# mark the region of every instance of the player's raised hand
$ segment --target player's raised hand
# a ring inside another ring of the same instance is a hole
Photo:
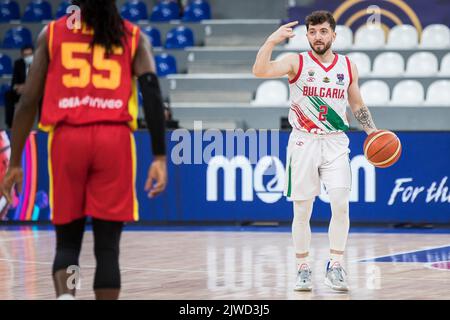
[[[293,27],[297,25],[299,21],[293,21],[283,25],[273,33],[267,38],[267,42],[271,42],[274,44],[278,44],[286,40],[286,39],[293,38],[295,35],[293,31]]]
[[[12,204],[12,194],[13,188],[16,184],[19,193],[21,193],[23,176],[23,172],[21,167],[10,167],[7,172],[1,184],[0,185],[0,191],[1,195],[4,195],[7,200],[9,204]]]
[[[149,169],[148,173],[148,177],[145,185],[145,189],[148,193],[148,198],[152,198],[164,191],[167,184],[167,173],[166,156],[156,156],[152,163]]]

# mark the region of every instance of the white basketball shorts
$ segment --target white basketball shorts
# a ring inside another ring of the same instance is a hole
[[[319,195],[321,190],[320,182],[322,181],[327,191],[336,188],[346,188],[351,189],[351,171],[349,159],[349,139],[345,133],[319,134],[313,134],[293,129],[290,135],[287,150],[286,174],[284,195],[294,201],[307,200]]]

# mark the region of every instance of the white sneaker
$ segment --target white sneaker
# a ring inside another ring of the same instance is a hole
[[[294,291],[311,291],[312,289],[312,273],[308,265],[303,263],[298,271],[298,272],[294,289]]]
[[[344,292],[349,290],[346,278],[346,273],[342,266],[337,262],[330,266],[330,262],[328,262],[325,280],[325,285],[326,285],[332,289],[338,291],[342,291]]]

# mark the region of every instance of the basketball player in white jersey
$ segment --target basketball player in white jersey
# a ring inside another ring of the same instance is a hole
[[[349,291],[343,264],[343,258],[349,230],[349,197],[351,186],[351,173],[349,161],[349,140],[344,132],[349,128],[346,112],[347,105],[349,105],[355,117],[368,135],[377,130],[368,109],[362,100],[358,84],[358,72],[356,66],[345,56],[333,52],[331,47],[336,37],[335,29],[336,23],[331,13],[327,11],[317,11],[306,17],[307,37],[312,50],[307,52],[289,54],[277,61],[271,61],[272,52],[275,46],[295,36],[292,28],[299,22],[292,22],[282,26],[269,37],[259,51],[253,69],[254,75],[261,78],[272,78],[288,76],[290,91],[290,102],[289,121],[293,128],[290,136],[287,150],[286,179],[285,195],[293,200],[294,215],[292,229],[298,272],[294,291],[311,291],[312,287],[309,253],[311,240],[310,219],[314,200],[320,193],[320,181],[323,182],[330,199],[332,214],[329,229],[330,254],[325,276],[325,284],[337,291]]]

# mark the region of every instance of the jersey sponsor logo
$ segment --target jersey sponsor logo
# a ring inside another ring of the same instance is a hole
[[[337,77],[338,81],[337,79],[336,84],[340,85],[344,85],[345,84],[344,81],[344,75],[343,73],[339,73],[338,72]]]
[[[303,89],[303,95],[306,96],[318,96],[323,98],[340,99],[344,99],[345,97],[345,90],[343,89],[331,88],[320,87],[304,86]]]
[[[96,97],[86,96],[82,98],[77,96],[73,97],[65,97],[59,100],[58,107],[61,109],[66,109],[82,107],[88,107],[102,109],[121,109],[125,103],[120,99],[107,99]]]

